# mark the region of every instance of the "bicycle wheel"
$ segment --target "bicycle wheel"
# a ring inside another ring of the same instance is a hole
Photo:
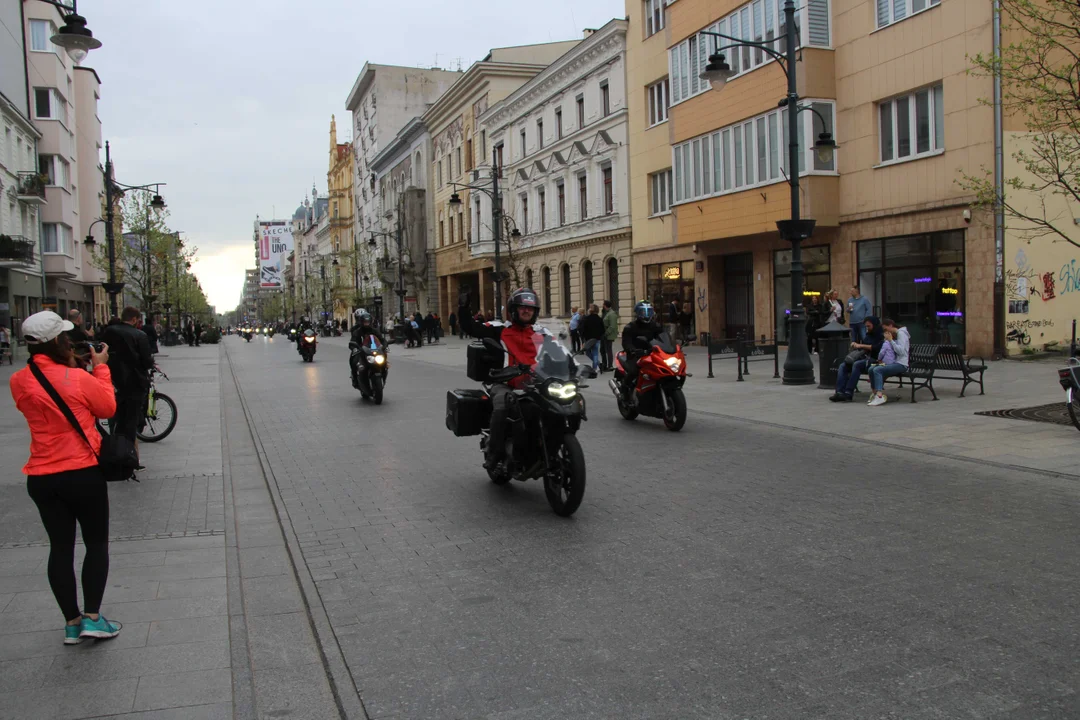
[[[145,428],[137,433],[138,438],[145,442],[156,442],[162,440],[170,434],[176,425],[178,415],[175,403],[169,396],[160,392],[154,392],[155,401],[153,412],[147,412]]]

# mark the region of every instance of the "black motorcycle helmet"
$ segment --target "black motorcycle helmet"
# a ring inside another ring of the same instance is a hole
[[[511,322],[520,325],[527,324],[530,325],[534,323],[540,312],[540,303],[538,297],[531,289],[525,288],[520,288],[512,293],[507,304]],[[517,310],[521,307],[526,307],[534,309],[533,318],[527,323],[522,322],[519,318]]]
[[[358,309],[355,313],[356,324],[363,328],[364,327],[370,327],[372,323],[371,315],[366,311]]]
[[[653,306],[648,301],[639,301],[634,307],[634,318],[637,323],[643,325],[652,323],[655,316],[655,312]]]

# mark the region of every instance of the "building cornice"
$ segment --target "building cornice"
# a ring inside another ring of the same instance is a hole
[[[80,70],[87,71],[93,73],[97,81],[99,86],[102,84],[100,77],[94,68],[83,66],[76,66],[75,69]]]
[[[0,107],[2,107],[6,114],[12,116],[25,132],[36,139],[40,139],[42,136],[41,132],[36,128],[29,118],[25,117],[19,109],[7,96],[0,92]]]
[[[402,151],[410,149],[414,141],[426,132],[427,128],[422,115],[412,118],[406,125],[385,148],[378,153],[369,162],[370,169],[378,173],[392,166]]]
[[[614,18],[599,30],[559,58],[506,98],[488,110],[477,121],[499,130],[528,115],[577,82],[594,71],[612,62],[625,53],[628,21]]]
[[[360,99],[367,91],[374,80],[378,65],[366,62],[359,73],[355,82],[346,99],[346,108],[354,113],[358,108]]]
[[[423,117],[424,122],[434,134],[443,124],[451,121],[456,113],[461,112],[464,107],[471,103],[473,96],[485,88],[492,77],[531,78],[543,70],[546,66],[542,64],[512,63],[505,62],[484,61],[473,64],[428,110]]]

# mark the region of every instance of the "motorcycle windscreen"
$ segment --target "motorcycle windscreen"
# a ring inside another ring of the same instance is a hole
[[[537,374],[545,378],[553,378],[561,380],[569,380],[573,378],[573,363],[571,353],[550,334],[536,333],[533,337],[537,349],[535,370]]]

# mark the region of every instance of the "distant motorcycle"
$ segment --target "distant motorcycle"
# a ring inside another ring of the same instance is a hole
[[[1066,405],[1068,413],[1075,427],[1080,431],[1080,359],[1074,357],[1069,359],[1069,365],[1058,370],[1059,381],[1066,394]]]
[[[639,414],[662,419],[668,430],[678,431],[684,426],[687,416],[686,400],[682,388],[688,376],[685,357],[680,346],[672,341],[665,331],[656,339],[650,342],[641,337],[636,338],[635,345],[649,352],[638,360],[638,372],[634,388],[627,388],[625,365],[628,361],[626,353],[620,352],[616,354],[614,378],[609,381],[609,386],[616,398],[621,415],[627,420],[635,420]],[[628,396],[636,398],[636,402],[627,401]]]
[[[250,342],[253,336],[253,331],[250,327],[246,327],[242,330],[241,334],[247,342]]]
[[[384,388],[387,379],[389,363],[384,349],[373,336],[369,335],[362,346],[350,340],[349,347],[351,351],[352,379],[353,387],[359,391],[364,399],[372,398],[377,406],[382,403]]]
[[[316,351],[317,343],[317,338],[314,330],[308,329],[303,331],[298,350],[304,362],[312,362]]]

